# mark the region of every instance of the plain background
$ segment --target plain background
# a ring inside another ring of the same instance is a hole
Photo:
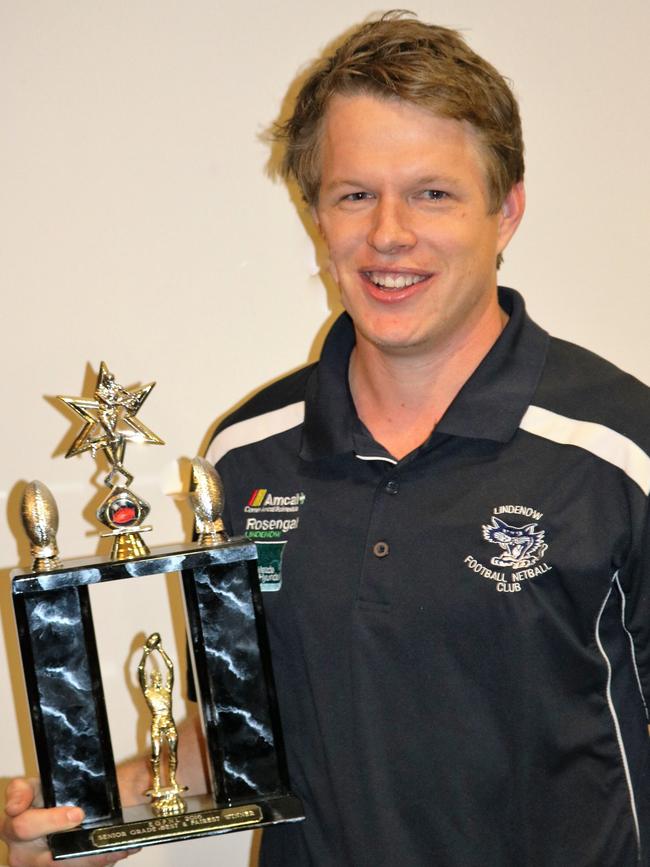
[[[2,635],[0,659],[0,783],[35,767],[9,594],[9,570],[30,561],[17,516],[23,483],[38,477],[52,489],[61,511],[60,546],[65,558],[96,552],[98,541],[92,518],[102,480],[87,454],[67,461],[62,456],[78,426],[52,396],[89,394],[102,359],[125,385],[158,381],[139,417],[168,443],[128,450],[126,464],[135,474],[134,489],[152,503],[153,545],[186,539],[188,520],[184,503],[168,495],[178,488],[177,460],[197,454],[216,418],[264,382],[313,358],[336,308],[336,292],[318,275],[323,254],[317,251],[285,186],[268,178],[269,149],[260,135],[277,116],[298,71],[340,33],[378,8],[362,0],[218,3],[213,0],[0,0],[0,226],[2,467],[0,544]],[[525,293],[531,314],[552,332],[585,345],[650,382],[647,333],[650,310],[649,204],[650,6],[646,0],[627,0],[616,7],[603,0],[499,0],[442,0],[409,4],[425,20],[457,28],[513,82],[521,104],[527,147],[528,213],[509,251],[499,279]],[[178,591],[173,581],[161,578],[112,587],[94,606],[116,754],[123,758],[143,746],[145,734],[135,681],[138,647],[144,635],[158,629],[178,661],[183,655]],[[249,865],[251,836],[244,833],[148,850],[137,859],[141,865]],[[180,694],[175,716],[184,715]]]

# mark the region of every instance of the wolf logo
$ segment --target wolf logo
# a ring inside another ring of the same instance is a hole
[[[532,523],[519,527],[511,526],[493,515],[492,524],[482,525],[483,538],[492,543],[499,545],[503,553],[491,559],[492,565],[514,569],[526,568],[534,564],[543,557],[548,547],[544,542],[545,531],[537,529],[537,523]]]

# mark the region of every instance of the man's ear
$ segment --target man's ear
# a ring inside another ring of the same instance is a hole
[[[498,252],[501,253],[507,245],[517,229],[525,211],[525,204],[526,200],[524,183],[521,181],[512,186],[505,198],[499,212],[498,245]]]
[[[320,219],[315,205],[310,205],[309,208],[312,219],[318,230],[322,234],[322,229]]]

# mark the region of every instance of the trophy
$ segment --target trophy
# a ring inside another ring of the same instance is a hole
[[[131,489],[133,477],[124,464],[127,443],[164,444],[137,416],[155,383],[134,389],[123,388],[102,361],[93,397],[60,398],[84,423],[65,457],[88,451],[105,455],[110,469],[103,482],[109,491],[95,514],[113,543],[109,558],[61,559],[56,539],[59,519],[55,498],[40,480],[27,484],[22,503],[22,517],[34,560],[30,571],[16,570],[12,573],[12,593],[45,807],[78,803],[86,813],[81,827],[47,837],[54,860],[101,853],[303,819],[302,805],[290,789],[258,579],[256,546],[244,538],[228,539],[221,516],[224,502],[223,485],[214,467],[202,457],[192,460],[193,488],[189,497],[195,516],[197,540],[182,546],[148,547],[141,536],[152,528],[144,524],[151,507]],[[175,668],[157,632],[151,632],[143,647],[137,675],[150,715],[151,777],[147,804],[124,808],[120,801],[88,589],[92,585],[123,580],[125,589],[140,577],[170,573],[182,574],[189,650],[207,749],[211,791],[205,795],[188,795],[177,781],[177,733],[170,700]]]

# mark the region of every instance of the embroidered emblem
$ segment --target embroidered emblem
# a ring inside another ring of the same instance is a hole
[[[494,508],[490,523],[480,525],[483,540],[501,549],[490,558],[488,566],[481,557],[468,554],[463,561],[469,570],[493,582],[497,592],[519,592],[526,582],[550,571],[553,567],[542,561],[549,547],[545,539],[547,531],[539,526],[544,513],[530,507],[519,505],[502,505]],[[508,523],[514,519],[509,517],[507,523],[501,515],[512,515],[529,520],[525,523]]]
[[[284,534],[298,528],[300,520],[299,515],[300,508],[306,502],[306,496],[302,491],[287,495],[275,495],[266,488],[256,488],[251,494],[243,510],[246,515],[244,531],[246,536],[251,539],[278,539]]]
[[[243,506],[244,535],[256,543],[258,558],[258,572],[261,591],[278,591],[282,584],[282,561],[287,539],[282,537],[298,529],[300,522],[299,512],[306,500],[305,492],[300,491],[286,495],[275,494],[268,489],[260,487],[253,490]]]
[[[484,539],[501,547],[503,554],[492,557],[490,561],[492,565],[514,569],[522,569],[532,566],[542,558],[548,547],[544,542],[545,531],[537,529],[537,523],[530,523],[523,526],[513,526],[498,518],[493,515],[491,524],[482,526],[483,535]]]
[[[272,592],[280,590],[282,583],[282,558],[286,541],[273,542],[265,541],[256,541],[257,552],[258,556],[258,575],[260,583],[260,589],[264,592]]]
[[[300,507],[304,504],[306,497],[303,491],[288,495],[276,495],[265,488],[258,488],[253,491],[245,507],[244,511],[248,513],[271,512],[298,512]]]

